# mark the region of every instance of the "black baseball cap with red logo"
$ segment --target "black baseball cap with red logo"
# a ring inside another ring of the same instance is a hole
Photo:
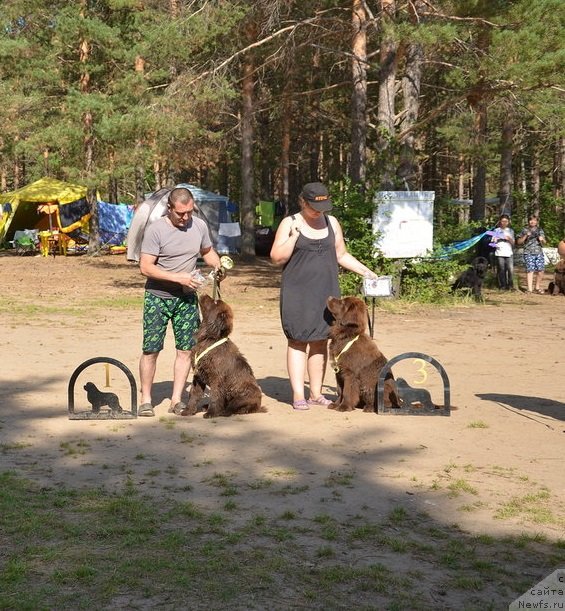
[[[325,185],[319,182],[305,184],[300,195],[313,209],[319,212],[329,212],[332,208],[332,203],[329,196],[329,193]]]

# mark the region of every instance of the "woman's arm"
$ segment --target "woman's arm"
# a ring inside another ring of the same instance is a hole
[[[334,231],[335,237],[335,246],[338,264],[342,267],[346,269],[362,276],[366,276],[372,278],[377,278],[377,275],[347,251],[341,227],[336,217],[328,217]]]
[[[294,219],[291,217],[285,217],[281,222],[277,230],[270,254],[272,262],[278,265],[284,265],[291,257],[300,234],[301,218],[297,214]]]

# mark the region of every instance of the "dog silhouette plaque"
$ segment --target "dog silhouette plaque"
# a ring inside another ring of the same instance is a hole
[[[137,418],[137,387],[135,379],[130,370],[122,363],[115,359],[107,357],[95,357],[84,362],[75,369],[69,381],[68,388],[68,405],[69,419],[77,420],[128,419]],[[115,366],[123,372],[129,382],[131,397],[129,411],[124,409],[117,394],[110,392],[102,392],[93,382],[87,381],[82,388],[86,391],[86,398],[92,409],[75,412],[75,385],[79,375],[90,366],[99,363],[104,363]]]
[[[377,413],[382,414],[415,415],[433,415],[450,416],[451,411],[450,402],[450,388],[448,376],[444,368],[437,360],[430,356],[419,352],[407,352],[394,357],[387,362],[380,372],[378,380],[377,395]],[[397,394],[400,401],[400,407],[385,407],[384,402],[384,380],[394,364],[406,359],[416,359],[434,366],[442,378],[444,395],[444,406],[434,405],[429,391],[421,387],[415,388],[410,386],[405,379],[400,377],[396,379]]]

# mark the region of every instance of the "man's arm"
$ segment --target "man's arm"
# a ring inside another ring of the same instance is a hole
[[[221,264],[220,263],[220,258],[216,251],[211,247],[206,248],[202,248],[200,253],[205,263],[216,270],[220,268]]]
[[[158,257],[157,256],[144,253],[141,253],[140,262],[140,270],[142,275],[153,280],[158,280],[174,282],[192,289],[197,289],[201,284],[194,278],[192,273],[182,272],[173,272],[161,269],[156,265]]]

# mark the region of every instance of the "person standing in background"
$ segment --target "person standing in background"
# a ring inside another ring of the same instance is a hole
[[[543,246],[546,242],[544,230],[539,227],[539,221],[537,215],[531,215],[528,219],[528,226],[523,229],[518,236],[516,241],[518,245],[523,245],[525,263],[527,280],[527,292],[543,294],[540,284],[544,271],[545,266],[544,261]]]
[[[500,290],[512,290],[514,286],[513,283],[513,253],[515,241],[515,235],[513,230],[510,226],[510,217],[506,214],[502,214],[499,219],[497,226],[491,241],[495,246],[495,257],[497,272],[498,284]]]

